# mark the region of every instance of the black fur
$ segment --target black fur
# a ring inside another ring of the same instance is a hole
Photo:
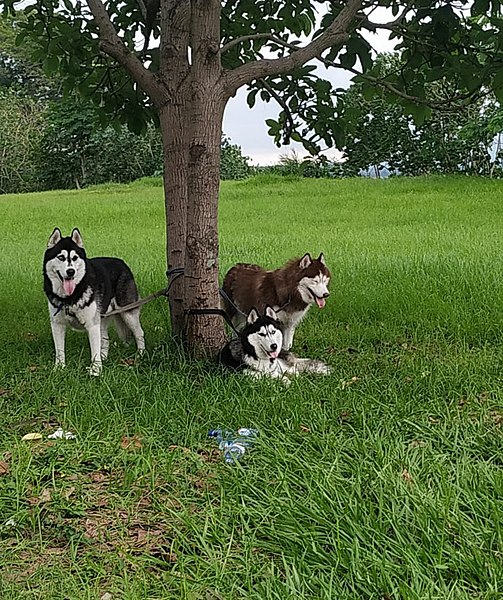
[[[281,329],[279,321],[262,314],[253,324],[248,323],[240,333],[239,337],[231,338],[218,354],[218,362],[229,368],[236,370],[240,370],[247,367],[243,360],[244,356],[248,356],[256,360],[258,358],[255,349],[247,338],[254,333],[258,332],[260,328],[268,325],[272,325],[277,329]]]
[[[105,313],[114,297],[118,306],[124,306],[137,300],[139,296],[135,282],[131,271],[127,264],[121,259],[112,257],[99,257],[88,259],[85,250],[79,246],[69,237],[64,237],[56,245],[46,250],[44,257],[44,290],[51,304],[58,308],[62,306],[71,306],[77,303],[89,288],[91,293],[85,305],[89,305],[96,299],[101,314]],[[45,271],[46,262],[58,256],[62,250],[75,251],[85,262],[86,273],[83,278],[77,285],[72,295],[67,297],[61,297],[54,293],[51,282]]]

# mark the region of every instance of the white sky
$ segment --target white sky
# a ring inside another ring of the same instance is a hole
[[[242,88],[228,104],[224,117],[223,130],[233,143],[241,146],[244,155],[250,157],[255,165],[263,165],[277,163],[280,156],[295,149],[301,157],[308,155],[301,144],[293,142],[290,146],[277,147],[272,139],[267,133],[268,128],[264,121],[269,118],[277,118],[281,108],[273,101],[265,103],[257,95],[255,107],[249,110],[246,100],[247,93],[246,88]],[[320,66],[319,70],[320,76],[333,82],[339,87],[349,87],[351,75],[340,70],[330,69]],[[395,45],[383,33],[375,35],[370,34],[365,37],[377,52],[391,51]],[[384,8],[371,14],[373,22],[385,21],[387,16]],[[337,150],[331,150],[326,153],[328,157],[337,155]]]

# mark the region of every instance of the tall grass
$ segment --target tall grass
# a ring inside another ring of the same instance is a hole
[[[142,314],[149,354],[131,366],[134,350],[115,344],[101,379],[87,378],[88,342],[83,334],[67,333],[67,370],[52,371],[53,351],[41,275],[43,250],[53,227],[80,227],[89,255],[119,255],[130,264],[144,296],[165,285],[163,189],[148,182],[78,191],[0,197],[2,217],[0,367],[0,520],[0,598],[95,599],[109,593],[114,598],[139,599],[308,599],[497,599],[502,595],[502,340],[501,232],[503,225],[500,182],[466,178],[320,181],[262,177],[223,185],[220,204],[221,274],[236,261],[256,262],[272,269],[296,254],[324,252],[332,272],[331,296],[323,312],[313,308],[297,331],[294,349],[301,355],[321,358],[331,364],[335,374],[325,378],[300,377],[287,390],[276,382],[246,380],[237,375],[226,376],[210,363],[188,363],[169,339],[167,309],[161,300],[147,306]],[[261,437],[240,466],[227,467],[206,433],[215,426],[259,428]],[[77,433],[77,439],[49,442],[45,436],[59,426]],[[20,441],[27,432],[42,432],[43,441]]]

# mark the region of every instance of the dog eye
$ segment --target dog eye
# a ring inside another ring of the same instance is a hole
[[[262,337],[266,337],[266,335],[267,334],[263,333],[258,332],[258,335]]]
[[[65,256],[63,255],[58,255],[57,258],[61,261],[65,261]]]
[[[74,256],[72,259],[73,263],[74,262],[78,259],[78,256]]]

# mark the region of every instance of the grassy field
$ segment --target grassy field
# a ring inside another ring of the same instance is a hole
[[[221,197],[221,274],[236,261],[257,262],[272,269],[296,254],[324,252],[332,272],[331,295],[325,310],[312,309],[297,331],[294,347],[298,354],[323,359],[332,365],[334,374],[325,378],[299,378],[287,390],[275,381],[248,381],[235,374],[225,377],[211,364],[185,362],[169,339],[167,308],[161,299],[142,312],[149,354],[134,365],[134,349],[115,344],[100,380],[85,375],[90,353],[85,334],[67,333],[67,370],[53,373],[53,347],[41,277],[44,246],[54,226],[81,228],[89,255],[120,255],[131,265],[143,296],[165,285],[163,200],[161,187],[150,182],[93,189],[0,197],[1,230],[0,427],[0,598],[10,599],[125,600],[315,599],[334,600],[495,599],[503,598],[503,349],[503,183],[469,178],[321,181],[262,178],[223,185]],[[217,427],[258,427],[261,438],[240,466],[227,467],[206,432]],[[76,433],[76,440],[47,440],[58,426]],[[24,433],[43,433],[41,441],[21,441]]]

